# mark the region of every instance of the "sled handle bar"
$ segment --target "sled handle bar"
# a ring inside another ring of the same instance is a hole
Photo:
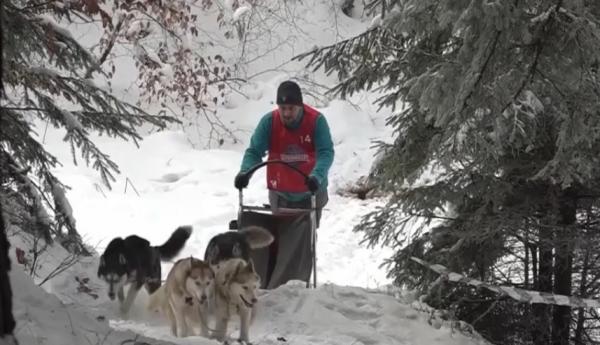
[[[302,171],[298,168],[289,163],[282,160],[268,160],[257,164],[253,166],[247,171],[244,173],[248,178],[249,181],[253,174],[253,173],[264,166],[272,164],[282,164],[298,173],[302,176],[304,177],[305,181],[307,181],[309,177],[309,176]]]
[[[263,162],[262,162],[255,165],[248,170],[245,174],[250,177],[257,170],[264,166],[272,164],[280,164],[284,165],[300,174],[305,178],[306,178],[310,177],[307,175],[298,168],[291,164],[282,160],[268,160]]]

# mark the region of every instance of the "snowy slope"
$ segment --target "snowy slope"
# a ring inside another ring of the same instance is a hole
[[[238,192],[233,186],[233,179],[239,168],[248,133],[242,144],[226,149],[199,150],[194,148],[183,131],[166,131],[147,136],[140,144],[140,148],[103,137],[97,137],[98,145],[116,161],[122,172],[111,191],[102,185],[98,175],[89,168],[70,164],[68,149],[61,144],[62,135],[60,131],[49,130],[46,134],[46,142],[65,165],[56,171],[59,178],[72,187],[67,195],[72,204],[78,228],[88,243],[98,246],[100,252],[112,237],[139,233],[155,244],[161,244],[178,225],[189,224],[196,230],[181,255],[203,256],[205,247],[212,236],[228,229],[228,223],[237,216]],[[324,211],[318,241],[318,275],[323,281],[337,284],[376,287],[388,282],[379,266],[384,258],[389,256],[390,251],[367,249],[360,245],[361,235],[350,231],[361,215],[377,206],[377,202],[352,199],[337,195],[338,191],[368,171],[374,150],[370,149],[370,139],[379,138],[385,132],[382,118],[372,120],[365,114],[357,111],[339,101],[335,101],[328,107],[320,108],[330,123],[335,144],[336,157],[330,175],[330,201]],[[243,108],[248,115],[238,125],[250,132],[263,114],[273,106],[269,104],[278,85],[264,83],[264,96],[255,101],[247,102]],[[259,170],[254,176],[248,189],[244,191],[244,203],[258,205],[268,202],[264,174],[264,170]],[[358,268],[362,275],[352,274]]]
[[[426,305],[420,303],[410,294],[401,295],[396,290],[374,291],[359,287],[346,287],[325,283],[316,289],[306,289],[304,283],[293,281],[274,290],[262,291],[258,303],[258,313],[250,333],[252,344],[312,344],[335,345],[349,344],[450,345],[482,345],[486,343],[477,336],[460,333],[448,322],[441,319]],[[197,336],[178,338],[171,336],[166,320],[159,314],[148,313],[145,308],[148,296],[143,289],[133,307],[129,320],[124,320],[118,316],[116,303],[109,301],[102,283],[94,276],[98,258],[81,259],[67,271],[53,279],[51,288],[45,284],[40,288],[33,283],[38,283],[69,254],[57,246],[52,246],[40,259],[44,264],[38,271],[38,276],[33,281],[23,269],[27,266],[18,264],[13,250],[10,255],[14,263],[11,278],[15,296],[14,314],[18,320],[16,335],[21,344],[60,345],[101,344],[119,345],[135,339],[142,344],[180,344],[215,345],[219,342]],[[25,248],[31,239],[14,234],[11,238],[13,248]],[[238,322],[234,321],[230,327],[228,335],[235,339],[238,334]],[[55,290],[53,294],[48,293],[45,289]]]

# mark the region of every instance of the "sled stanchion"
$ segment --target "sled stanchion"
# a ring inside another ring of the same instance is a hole
[[[243,204],[243,193],[242,189],[238,189],[239,195],[238,197],[239,199],[238,216],[237,218],[237,222],[238,230],[241,225],[243,209],[244,209]]]
[[[314,192],[311,195],[311,210],[310,214],[311,222],[311,246],[313,266],[313,288],[316,289],[317,283],[316,248],[316,236],[317,222],[316,217],[317,219],[316,210],[316,196]],[[309,282],[307,282],[307,287],[309,287]]]

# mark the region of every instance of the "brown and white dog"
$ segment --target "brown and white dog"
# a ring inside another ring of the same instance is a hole
[[[184,337],[193,335],[192,331],[196,326],[200,326],[200,335],[209,337],[208,321],[209,313],[209,303],[214,288],[215,274],[209,265],[200,259],[189,257],[176,262],[169,273],[165,282],[150,298],[148,307],[152,310],[161,309],[170,322],[171,331],[174,336]]]
[[[248,261],[238,258],[232,258],[221,262],[214,266],[216,275],[214,289],[214,315],[216,319],[215,331],[213,337],[220,341],[225,341],[229,321],[235,316],[240,316],[240,341],[249,342],[249,329],[255,315],[258,289],[260,285],[260,278],[254,269],[252,261]]]

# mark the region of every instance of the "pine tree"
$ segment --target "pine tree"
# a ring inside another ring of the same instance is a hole
[[[396,130],[393,143],[379,143],[380,156],[369,178],[377,187],[390,193],[388,204],[365,217],[358,227],[370,245],[384,244],[394,246],[397,252],[389,261],[391,275],[399,285],[427,289],[437,277],[411,261],[410,256],[416,256],[483,280],[567,295],[585,293],[589,297],[597,296],[597,291],[577,291],[573,281],[598,276],[597,268],[584,263],[586,250],[581,244],[598,240],[590,227],[597,219],[589,220],[585,215],[597,215],[600,197],[600,72],[600,2],[592,0],[565,1],[401,0],[370,2],[372,10],[380,11],[380,24],[356,37],[332,46],[319,48],[298,58],[310,56],[309,65],[338,75],[340,82],[331,92],[344,97],[360,90],[376,90],[383,94],[377,104],[393,109],[387,123]],[[496,343],[549,344],[570,344],[572,309],[565,306],[536,306],[507,306],[500,314],[531,323],[529,329],[517,331],[502,322],[477,323],[476,327],[486,335],[497,334]],[[474,301],[473,291],[457,287],[437,286],[437,291],[455,295],[436,300],[440,306],[451,299],[459,304],[459,317],[472,322],[478,317],[470,313],[483,303]],[[594,335],[583,326],[576,328],[588,336]],[[498,312],[501,304],[489,305]],[[488,320],[495,313],[485,313]]]
[[[49,241],[57,239],[70,250],[83,253],[89,252],[81,241],[69,203],[65,195],[65,186],[52,174],[52,169],[59,163],[36,138],[33,120],[38,119],[66,130],[64,140],[71,148],[76,163],[76,150],[80,152],[85,163],[98,170],[107,187],[115,180],[114,175],[119,172],[117,165],[90,140],[89,133],[93,132],[136,142],[142,139],[137,129],[145,124],[163,128],[174,119],[169,117],[152,115],[137,106],[121,101],[107,90],[96,85],[92,77],[98,73],[106,75],[106,71],[95,57],[77,41],[71,33],[56,22],[61,19],[69,23],[74,18],[94,19],[98,14],[98,4],[94,1],[66,4],[59,2],[8,0],[1,3],[2,37],[2,76],[3,86],[0,111],[0,185],[4,208],[20,228],[33,232]]]
[[[5,229],[5,223],[2,210],[0,207],[0,340],[2,340],[3,344],[14,344],[16,341],[13,337],[14,330],[16,325],[13,314],[12,301],[12,288],[10,283],[9,272],[11,268],[11,264],[9,256],[9,246],[10,248]]]

